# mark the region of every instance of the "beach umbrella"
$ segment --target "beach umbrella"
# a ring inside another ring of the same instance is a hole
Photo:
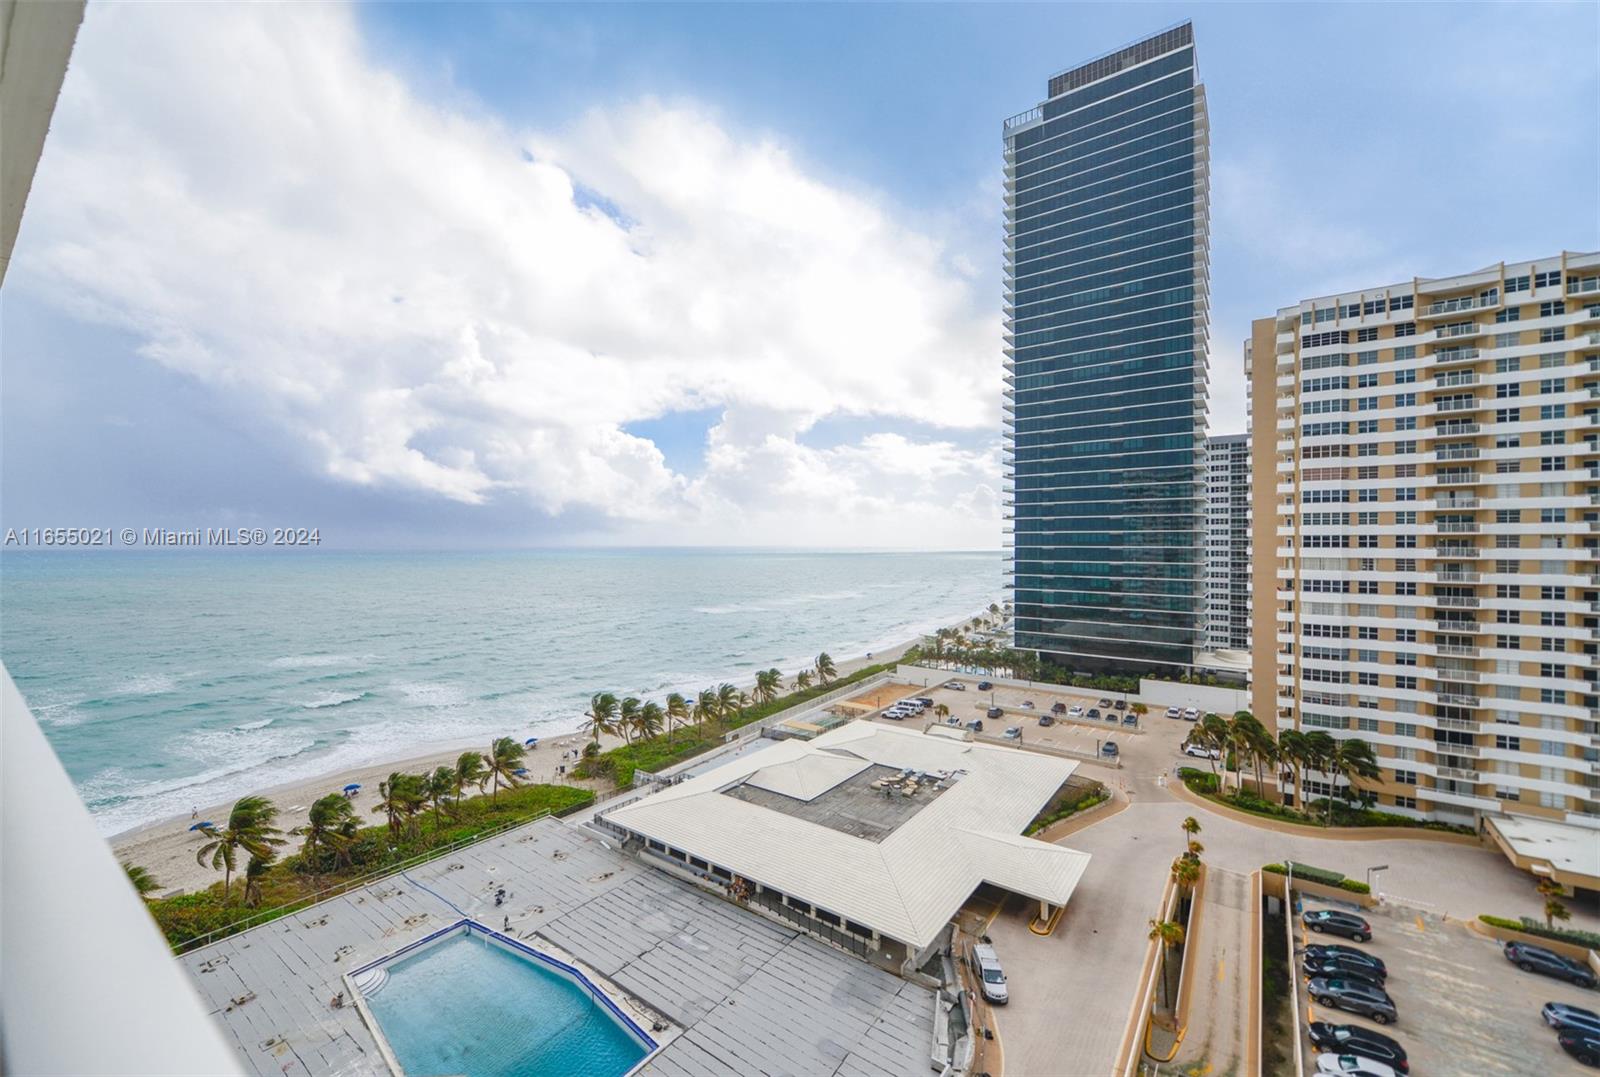
[[[513,773],[517,776],[522,776],[527,774],[528,772],[526,768],[516,768]]]
[[[358,783],[353,783],[345,785],[343,791],[348,794],[359,790],[363,787]]]
[[[530,737],[525,742],[525,747],[536,748],[539,741],[538,737]]]
[[[190,832],[198,831],[207,828],[213,827],[215,825],[210,821],[204,821],[193,824],[189,829]]]

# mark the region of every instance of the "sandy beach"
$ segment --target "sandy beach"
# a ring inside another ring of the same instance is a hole
[[[196,805],[195,814],[177,816],[118,834],[108,839],[119,859],[144,867],[161,883],[160,894],[203,888],[220,879],[220,874],[196,863],[196,852],[205,839],[189,829],[195,821],[210,821],[224,826],[234,798],[257,793],[269,797],[279,809],[277,825],[286,833],[306,823],[310,805],[321,796],[341,791],[348,783],[362,786],[353,801],[366,826],[382,817],[371,809],[378,801],[378,785],[393,772],[427,773],[440,766],[453,766],[462,751],[487,752],[489,743],[457,742],[418,746],[418,754],[333,771],[311,779],[265,789],[240,789],[225,803]],[[570,770],[588,737],[576,731],[541,738],[537,748],[526,752],[527,781],[597,786],[595,782],[577,782],[570,778]],[[897,660],[908,648],[919,641],[919,636],[890,649],[835,662],[839,676],[845,676],[867,665]],[[602,737],[603,750],[623,743],[621,737]],[[745,689],[751,685],[748,680],[732,682]],[[785,684],[792,680],[792,671],[786,671]],[[295,838],[284,849],[294,849]]]

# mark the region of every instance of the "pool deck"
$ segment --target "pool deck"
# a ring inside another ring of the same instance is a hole
[[[208,1009],[251,1073],[275,1075],[382,1075],[390,1072],[356,1007],[329,1004],[345,987],[341,975],[468,916],[498,930],[509,915],[510,934],[535,947],[547,939],[622,989],[632,1000],[684,1030],[639,1071],[681,1077],[728,1075],[922,1075],[929,1071],[933,993],[716,898],[608,848],[590,832],[547,818],[181,957]],[[499,887],[508,891],[502,907],[493,905]]]

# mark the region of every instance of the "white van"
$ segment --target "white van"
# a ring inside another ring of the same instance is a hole
[[[981,984],[981,989],[986,1000],[997,1005],[1005,1005],[1008,1001],[1008,992],[1007,983],[996,952],[992,946],[987,944],[978,944],[973,947],[971,955],[971,965]]]

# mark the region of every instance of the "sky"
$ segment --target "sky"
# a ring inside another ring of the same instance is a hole
[[[1600,246],[1600,7],[1594,4],[518,5],[408,3],[387,5],[91,5],[81,30],[0,302],[0,527],[316,527],[327,546],[422,548],[692,544],[999,549],[1001,542],[1001,121],[1038,103],[1050,74],[1192,17],[1211,121],[1211,430],[1245,429],[1242,345],[1250,320],[1308,297]]]

